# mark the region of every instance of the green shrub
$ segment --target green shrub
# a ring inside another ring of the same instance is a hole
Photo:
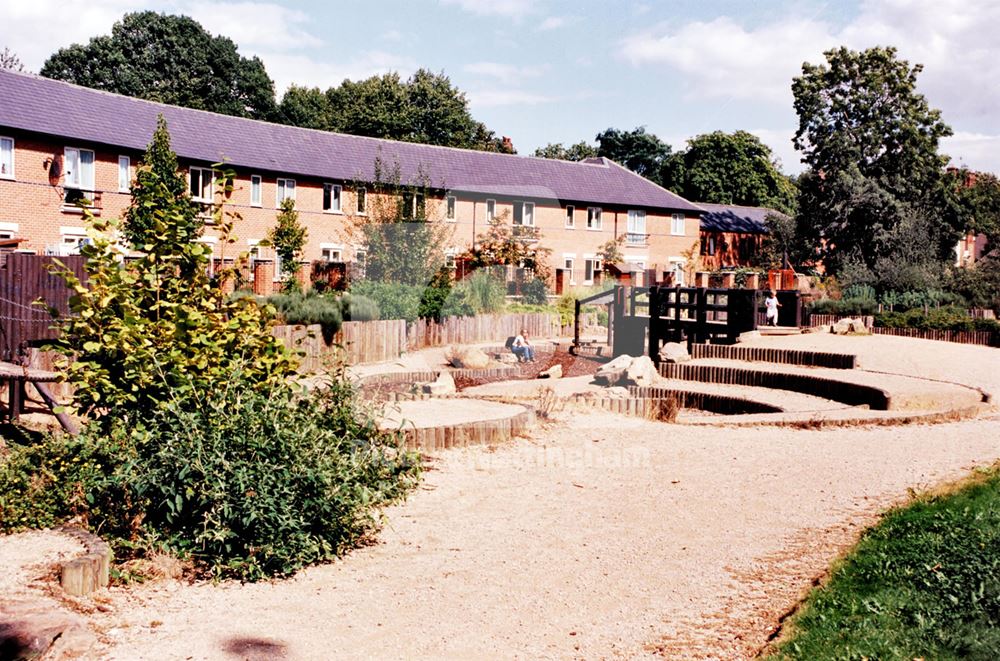
[[[284,293],[269,296],[265,301],[274,307],[285,324],[304,325],[318,324],[322,326],[323,335],[329,341],[339,329],[343,320],[342,307],[341,301],[331,296],[320,294]]]
[[[380,320],[403,319],[413,321],[419,317],[420,303],[424,290],[422,286],[364,280],[352,284],[350,291],[351,296],[362,296],[373,302],[378,307]]]
[[[378,305],[372,300],[362,295],[347,293],[342,293],[339,299],[341,306],[343,321],[367,321],[378,320],[380,316]]]
[[[1000,322],[988,319],[975,319],[969,316],[964,308],[944,307],[931,309],[926,313],[921,309],[913,309],[903,312],[884,312],[875,316],[875,325],[888,328],[909,328],[927,330],[984,331],[1000,331]]]
[[[522,302],[527,304],[546,305],[548,301],[547,297],[548,291],[545,281],[538,278],[535,278],[522,284],[521,288],[522,298]]]
[[[850,315],[869,315],[874,314],[877,310],[877,303],[874,299],[866,298],[846,298],[841,300],[829,299],[821,299],[814,302],[810,307],[811,314]]]

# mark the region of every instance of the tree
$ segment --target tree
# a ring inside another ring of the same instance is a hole
[[[511,266],[530,269],[536,278],[544,281],[548,279],[550,273],[548,261],[551,250],[542,246],[538,241],[539,233],[537,227],[523,226],[512,226],[508,219],[508,212],[505,211],[492,220],[486,232],[478,236],[473,247],[466,252],[463,257],[473,269],[503,266]]]
[[[534,153],[535,157],[563,160],[572,161],[578,161],[597,156],[597,149],[583,140],[567,147],[560,143],[550,143],[544,147],[537,148]]]
[[[299,260],[307,238],[307,230],[299,222],[294,200],[286,198],[281,203],[275,226],[270,229],[268,239],[280,259],[283,279],[283,286],[286,291],[297,290],[298,284],[296,277],[301,268]]]
[[[919,261],[923,270],[939,270],[957,238],[960,218],[946,201],[942,183],[945,158],[938,153],[938,141],[952,132],[916,89],[916,80],[923,67],[897,59],[895,48],[873,48],[856,53],[843,47],[825,52],[827,65],[803,64],[802,75],[794,79],[792,88],[800,124],[793,140],[810,170],[800,177],[799,229],[834,274],[848,263],[868,271],[877,282],[879,270],[900,261],[900,249],[905,247],[907,259]]]
[[[700,202],[767,207],[792,214],[796,201],[795,184],[781,172],[771,150],[755,136],[745,131],[737,131],[731,134],[716,131],[689,139],[687,149],[672,156],[661,170],[661,180],[663,185],[683,197]]]
[[[25,68],[23,63],[20,59],[17,54],[5,47],[1,53],[0,51],[0,70],[9,70],[19,72],[24,72]]]
[[[661,168],[672,152],[671,147],[656,136],[646,132],[645,127],[639,127],[631,131],[626,131],[610,128],[595,136],[598,143],[597,155],[608,158],[652,181],[659,183]]]
[[[281,99],[278,115],[281,121],[293,125],[358,135],[453,147],[512,152],[510,148],[491,131],[471,116],[465,94],[453,86],[448,76],[420,69],[404,82],[396,72],[357,81],[345,80],[339,86],[323,91],[292,86]]]
[[[47,60],[40,71],[43,76],[138,98],[243,117],[271,120],[275,112],[274,86],[260,59],[240,57],[235,42],[225,37],[212,35],[191,18],[145,11],[127,14],[111,28],[113,33],[92,38],[87,45],[76,44],[58,51]]]

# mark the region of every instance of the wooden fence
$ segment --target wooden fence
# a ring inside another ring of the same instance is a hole
[[[501,342],[525,329],[531,337],[543,338],[558,336],[561,331],[558,314],[532,313],[516,313],[500,315],[482,315],[474,317],[448,317],[440,323],[424,320],[408,323],[403,320],[393,320],[358,322],[344,322],[330,344],[326,342],[320,326],[276,326],[273,333],[288,346],[296,348],[303,353],[303,370],[312,371],[323,368],[325,362],[336,356],[338,345],[349,365],[396,360],[405,352],[430,347],[454,344],[474,344],[488,342]]]
[[[1000,347],[1000,333],[993,331],[972,331],[938,330],[903,328],[893,328],[875,327],[870,330],[875,334],[934,340],[993,347]]]
[[[0,270],[0,360],[18,362],[25,357],[26,347],[37,344],[42,340],[56,338],[56,332],[52,328],[54,322],[46,307],[34,303],[39,300],[63,314],[68,313],[68,302],[71,295],[62,278],[51,273],[56,258],[83,280],[84,274],[84,258],[80,256],[68,256],[57,258],[17,253],[6,255],[6,262]]]

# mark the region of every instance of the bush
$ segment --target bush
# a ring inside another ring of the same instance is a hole
[[[546,305],[548,301],[547,296],[548,291],[545,281],[538,278],[535,278],[522,284],[521,289],[523,303],[531,305]]]
[[[840,300],[828,299],[821,299],[814,302],[810,308],[812,314],[849,315],[869,315],[874,314],[877,310],[877,303],[874,299],[864,298],[845,298]]]
[[[373,302],[377,307],[380,319],[388,320],[393,319],[404,319],[408,321],[414,321],[419,317],[420,303],[424,291],[424,287],[416,285],[411,285],[363,280],[352,284],[350,291],[351,296],[361,296]]]
[[[344,293],[339,297],[343,320],[346,321],[367,321],[378,320],[380,316],[378,305],[372,300],[364,296],[356,294]]]
[[[1000,331],[1000,322],[988,319],[975,319],[969,316],[963,308],[943,307],[929,310],[926,314],[922,309],[914,309],[903,312],[884,312],[875,316],[875,325],[888,328],[909,328],[927,330],[983,331]]]
[[[375,523],[372,509],[403,496],[419,475],[417,456],[401,451],[397,437],[380,431],[370,417],[359,416],[350,384],[334,378],[325,387],[308,394],[284,385],[266,392],[253,387],[236,373],[226,385],[199,394],[194,402],[179,399],[151,412],[139,427],[119,421],[104,429],[91,425],[78,438],[52,437],[37,445],[16,447],[0,469],[0,530],[54,525],[76,515],[107,536],[119,550],[141,540],[190,559],[214,576],[252,580],[289,574],[306,565],[332,559],[357,542]]]
[[[274,307],[285,324],[300,325],[318,324],[322,326],[323,335],[329,341],[339,329],[343,320],[342,305],[338,299],[325,295],[318,294],[285,293],[273,295],[267,298],[266,302]]]

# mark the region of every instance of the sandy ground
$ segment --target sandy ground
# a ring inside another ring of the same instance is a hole
[[[389,510],[377,545],[357,550],[339,562],[306,570],[291,580],[253,585],[162,582],[109,591],[110,611],[89,616],[104,639],[94,658],[132,659],[529,658],[628,658],[657,655],[673,658],[748,658],[767,640],[781,617],[885,506],[904,501],[909,490],[930,487],[1000,458],[1000,416],[940,425],[812,430],[683,427],[608,414],[573,411],[513,445],[445,451],[436,456],[422,486],[404,503]],[[811,336],[762,340],[762,344],[860,353],[864,368],[927,376],[1000,391],[1000,350],[898,338],[840,338]]]

